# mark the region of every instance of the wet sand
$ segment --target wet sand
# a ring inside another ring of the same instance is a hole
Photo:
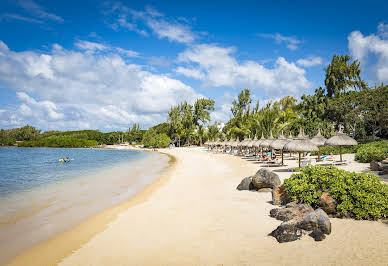
[[[236,190],[235,188],[244,177],[254,174],[260,168],[259,164],[235,156],[208,153],[199,148],[181,148],[162,151],[175,157],[177,161],[169,174],[154,183],[136,197],[128,202],[102,212],[69,231],[24,253],[13,261],[12,265],[51,265],[60,262],[61,265],[242,265],[323,265],[331,264],[342,265],[386,265],[388,260],[388,226],[379,222],[332,219],[332,232],[323,242],[316,242],[306,235],[299,241],[279,244],[273,237],[267,235],[282,222],[269,217],[269,210],[274,207],[271,203],[271,193],[267,192],[262,193]],[[292,173],[279,169],[278,173],[282,179],[289,177]],[[353,168],[356,172],[366,166],[355,164]],[[296,165],[296,161],[286,161],[289,167]]]

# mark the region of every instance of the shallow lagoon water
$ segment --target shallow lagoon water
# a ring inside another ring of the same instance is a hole
[[[100,211],[129,199],[159,177],[167,167],[169,158],[163,154],[128,150],[92,149],[64,149],[42,148],[0,148],[0,264],[15,256],[22,251],[74,226],[83,220]],[[72,159],[69,163],[58,162],[61,157],[68,157]]]

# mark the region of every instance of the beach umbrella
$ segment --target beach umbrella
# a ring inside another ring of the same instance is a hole
[[[252,148],[254,143],[258,140],[256,136],[255,137],[252,141],[251,139],[247,144],[247,147]]]
[[[263,132],[261,138],[253,143],[253,146],[256,147],[261,147],[260,144],[267,139],[264,138]]]
[[[320,129],[318,129],[318,131],[317,135],[312,138],[311,141],[314,144],[319,147],[324,146],[326,141],[327,141],[327,139],[321,135]],[[318,151],[318,162],[320,159],[320,151]]]
[[[342,146],[348,146],[357,145],[357,141],[354,139],[348,136],[344,133],[342,132],[344,128],[340,127],[339,131],[325,142],[325,145],[330,146],[339,146],[340,152],[340,162],[342,162]]]
[[[282,157],[281,164],[283,165],[283,152],[284,146],[290,141],[283,136],[283,132],[277,139],[271,142],[270,147],[271,149],[280,150],[281,150],[281,159]]]
[[[259,145],[261,147],[265,148],[269,148],[270,145],[272,141],[276,140],[273,138],[272,131],[270,132],[270,136],[269,138],[262,141]]]
[[[291,151],[298,152],[299,156],[299,169],[301,165],[301,154],[302,152],[313,151],[317,151],[319,150],[317,146],[311,142],[308,138],[305,137],[301,129],[299,134],[297,138],[285,144],[284,149]]]

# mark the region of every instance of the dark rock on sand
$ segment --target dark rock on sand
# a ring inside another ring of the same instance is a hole
[[[277,174],[266,168],[261,168],[261,169],[257,171],[257,173],[253,176],[252,181],[253,185],[258,189],[265,188],[274,188],[280,185],[281,183],[279,176]]]
[[[292,221],[287,221],[278,226],[275,230],[270,233],[270,235],[276,238],[279,243],[289,242],[297,240],[301,238],[305,233],[302,229],[297,228],[295,225],[295,221],[291,220]]]
[[[313,230],[317,230],[317,229],[321,231],[325,234],[330,234],[331,232],[331,223],[329,218],[327,214],[321,209],[314,210],[316,211],[311,212],[305,216],[305,217],[298,221],[296,226],[301,229],[309,231]],[[299,219],[298,217],[295,219]]]
[[[287,193],[284,186],[282,185],[275,187],[272,191],[272,203],[275,205],[285,205],[290,202],[291,202],[291,199]]]
[[[314,210],[310,205],[306,204],[298,204],[292,203],[285,206],[287,207],[284,208],[280,208],[272,209],[270,212],[270,216],[277,219],[278,220],[284,221],[288,221],[294,219],[301,220],[310,213],[315,211]]]
[[[319,204],[318,202],[319,207],[323,210],[328,214],[336,214],[337,210],[336,208],[337,206],[337,201],[333,198],[330,196],[328,192],[323,192],[323,193],[319,199]]]
[[[309,231],[314,231],[310,234],[316,241],[320,241],[325,238],[325,234],[331,234],[331,223],[327,214],[321,209],[314,210],[309,204],[300,204],[290,203],[284,208],[271,209],[270,216],[275,218],[284,222],[275,229],[270,235],[274,236],[280,243],[298,240],[305,233]]]
[[[237,190],[257,190],[255,186],[253,185],[252,180],[252,175],[251,177],[247,177],[243,179],[239,185],[237,186]]]
[[[314,238],[315,241],[321,241],[325,239],[326,237],[326,236],[322,231],[315,229],[317,230],[312,231],[309,235],[313,238]]]

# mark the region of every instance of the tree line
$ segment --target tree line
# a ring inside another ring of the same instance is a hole
[[[104,144],[113,144],[125,141],[132,143],[142,144],[147,147],[165,147],[172,143],[177,146],[188,145],[201,145],[208,140],[237,138],[241,140],[248,137],[267,137],[272,133],[275,137],[281,133],[296,135],[301,127],[311,136],[315,135],[319,128],[325,136],[333,135],[340,125],[344,126],[344,131],[360,142],[374,141],[379,138],[388,139],[388,86],[382,84],[378,86],[371,87],[362,79],[361,74],[360,61],[352,59],[349,55],[334,55],[329,65],[325,69],[325,87],[316,88],[314,94],[304,94],[298,99],[292,96],[286,96],[277,101],[252,103],[251,90],[243,89],[232,103],[229,119],[224,125],[216,121],[211,124],[210,115],[214,108],[215,101],[210,99],[197,99],[192,105],[186,101],[171,107],[165,122],[154,126],[146,130],[142,130],[139,125],[135,124],[125,132],[120,131],[105,133],[95,130],[68,131],[64,132],[56,131],[50,131],[42,132],[31,126],[5,130],[0,129],[0,145],[12,145],[18,141],[20,146],[68,146],[72,147],[93,146]]]

